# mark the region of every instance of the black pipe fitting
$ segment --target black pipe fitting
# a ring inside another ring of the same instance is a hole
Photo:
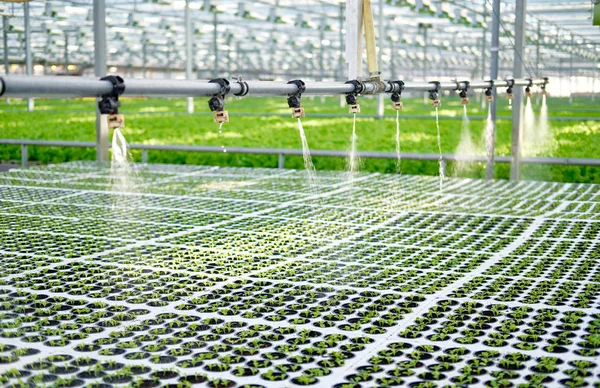
[[[429,90],[429,98],[434,101],[435,101],[439,99],[439,95],[438,95],[440,87],[440,82],[436,81],[433,81],[429,83],[435,85],[435,88]]]
[[[401,96],[401,94],[404,89],[404,85],[405,85],[403,81],[398,80],[396,81],[388,81],[388,83],[390,86],[390,90],[392,94],[396,94],[400,96]]]
[[[113,87],[112,91],[106,94],[100,95],[101,99],[98,103],[98,108],[101,114],[105,115],[109,115],[118,114],[118,109],[120,106],[119,97],[125,90],[125,84],[123,78],[119,76],[110,75],[110,76],[103,77],[99,80],[112,82],[111,83]]]
[[[513,87],[515,82],[514,79],[511,79],[506,81],[508,87],[506,92],[508,96],[513,94]]]
[[[462,91],[467,92],[470,85],[470,82],[468,81],[459,81],[461,82],[457,82],[457,90],[458,90]],[[465,84],[465,86],[464,88],[460,88],[460,84],[463,83]]]
[[[357,95],[363,93],[365,88],[364,84],[361,81],[357,80],[350,80],[345,82],[347,84],[351,84],[353,85],[355,89],[354,92],[353,92],[347,94],[353,94]]]
[[[296,85],[298,89],[295,93],[291,94],[288,95],[288,99],[287,100],[289,109],[290,108],[299,108],[301,107],[302,93],[304,93],[306,89],[305,83],[301,80],[293,80],[286,83],[288,84],[292,84]]]
[[[0,95],[1,97],[4,93],[6,88],[5,85],[4,81],[1,77],[0,79]]]
[[[345,98],[348,105],[356,105],[357,103],[357,96],[354,94],[347,94]]]
[[[491,97],[492,95],[492,90],[493,89],[489,88],[484,91],[486,92],[484,92],[486,97]]]
[[[247,95],[249,91],[249,87],[248,84],[240,79],[241,80],[236,81],[240,86],[241,87],[241,91],[238,93],[233,95],[240,97],[246,96]]]
[[[212,98],[208,102],[209,107],[211,111],[223,111],[225,106],[225,101],[224,97],[230,90],[230,84],[228,80],[223,78],[214,79],[209,81],[209,83],[215,83],[219,85],[220,89],[218,93],[212,96]]]

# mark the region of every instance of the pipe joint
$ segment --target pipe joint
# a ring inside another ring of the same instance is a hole
[[[469,103],[469,99],[467,93],[468,89],[470,85],[469,81],[463,81],[461,82],[457,82],[457,90],[460,90],[459,95],[461,99],[461,104],[464,105],[468,105]],[[460,84],[465,84],[464,88],[460,89]]]
[[[429,90],[429,99],[432,100],[432,106],[435,107],[439,107],[441,106],[441,102],[439,99],[439,94],[440,86],[441,88],[440,82],[434,81],[429,83],[435,86],[435,88]]]
[[[112,84],[112,88],[111,92],[101,95],[101,99],[98,103],[98,108],[101,114],[108,115],[118,115],[118,109],[120,106],[119,97],[125,90],[125,84],[123,79],[119,76],[110,75],[110,76],[103,77],[99,80],[104,81],[108,81]]]
[[[238,93],[234,94],[235,96],[242,97],[247,95],[249,91],[249,87],[247,83],[243,81],[242,80],[240,76],[239,79],[235,82],[238,83],[240,85],[241,91]]]
[[[213,113],[214,122],[220,123],[229,122],[228,112],[224,110],[225,104],[225,95],[231,90],[230,84],[228,80],[224,78],[219,78],[210,80],[209,83],[215,83],[219,85],[220,89],[218,93],[212,96],[208,102],[209,108]]]
[[[488,102],[492,102],[494,101],[493,92],[494,83],[493,80],[489,80],[488,82],[489,82],[491,86],[485,90],[484,94],[487,101]]]
[[[514,78],[506,81],[508,87],[506,92],[507,94],[507,99],[512,100],[514,97],[513,89],[515,82]]]
[[[392,108],[395,110],[403,110],[403,104],[401,100],[401,94],[404,88],[404,81],[397,81],[388,81],[389,86],[390,84],[390,89],[392,93],[390,97],[392,104]]]
[[[301,107],[302,93],[304,93],[306,89],[305,83],[301,80],[293,80],[286,83],[289,84],[294,84],[298,88],[296,92],[288,95],[287,102],[288,102],[288,106],[292,111],[292,117],[297,118],[305,117],[304,108]]]
[[[351,80],[344,82],[347,84],[352,84],[354,87],[354,91],[350,93],[349,93],[346,95],[354,94],[355,96],[360,94],[364,92],[365,91],[365,87],[364,83],[360,81],[355,79],[356,80]]]
[[[365,84],[358,80],[351,80],[346,82],[346,84],[352,84],[354,87],[354,91],[346,94],[346,101],[349,106],[349,113],[354,113],[352,114],[360,113],[360,106],[357,102],[357,95],[365,91]]]

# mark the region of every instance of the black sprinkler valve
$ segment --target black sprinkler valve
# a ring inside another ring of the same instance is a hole
[[[119,101],[119,97],[125,90],[125,84],[123,78],[119,76],[109,75],[111,76],[102,77],[100,81],[110,81],[113,87],[110,93],[102,95],[100,100],[98,103],[98,108],[101,115],[108,115],[108,126],[111,128],[122,128],[124,125],[124,116],[118,112],[118,109],[121,105]]]
[[[294,84],[298,89],[295,93],[289,94],[287,100],[289,109],[291,108],[293,118],[300,118],[305,117],[305,113],[304,108],[301,107],[302,95],[306,89],[305,83],[301,80],[293,80],[286,83],[290,84]]]
[[[208,81],[211,83],[215,83],[219,85],[220,89],[218,93],[212,96],[208,103],[210,109],[213,113],[214,122],[217,122],[221,124],[225,122],[229,122],[228,112],[224,110],[225,104],[225,96],[230,90],[230,84],[228,80],[223,78],[219,78]]]
[[[489,102],[493,102],[494,100],[493,95],[492,88],[487,88],[484,93],[487,101]]]
[[[461,83],[464,83],[465,85],[464,89],[460,89],[459,95],[461,99],[461,104],[463,105],[467,105],[469,104],[469,100],[467,92],[470,84],[468,81],[462,81]],[[457,87],[460,84],[460,83],[457,83]]]
[[[351,80],[346,82],[346,84],[352,84],[354,87],[354,91],[346,94],[346,102],[349,107],[349,113],[355,114],[360,112],[360,106],[357,102],[357,96],[364,91],[364,85],[361,81],[355,80]]]
[[[432,106],[435,107],[441,107],[441,102],[439,99],[439,94],[438,94],[440,87],[440,82],[435,81],[433,82],[429,82],[434,85],[435,85],[435,89],[433,89],[429,90],[429,99],[432,100]]]
[[[507,99],[512,100],[514,97],[513,87],[514,85],[514,80],[508,80],[507,83],[508,87],[506,92],[507,94]]]
[[[392,93],[390,97],[390,98],[392,102],[392,107],[393,109],[398,111],[403,109],[403,104],[401,100],[401,94],[404,88],[404,82],[402,81],[391,81],[389,83],[391,87]]]

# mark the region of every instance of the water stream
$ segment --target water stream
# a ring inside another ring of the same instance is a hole
[[[303,153],[303,157],[304,165],[310,190],[311,190],[312,194],[316,194],[317,188],[317,177],[315,168],[312,161],[308,144],[305,133],[303,129],[302,123],[300,118],[298,118],[298,129],[302,145]]]
[[[442,154],[441,139],[440,129],[439,122],[439,111],[438,107],[435,107],[436,126],[437,130],[437,139],[439,155],[439,185],[440,191],[442,190],[443,186],[443,182],[445,178],[445,168]]]
[[[134,164],[125,139],[120,129],[118,128],[114,130],[112,141],[112,154],[110,172],[110,179],[111,191],[117,194],[113,203],[113,209],[120,205],[125,199],[124,193],[131,193],[140,191],[137,184],[137,171]]]
[[[470,131],[470,122],[467,111],[467,106],[463,104],[463,114],[461,130],[461,139],[455,153],[456,155],[469,156],[473,156],[480,153],[472,139]],[[455,175],[463,175],[473,170],[474,164],[467,161],[461,161],[456,162],[454,169]]]
[[[485,131],[484,137],[485,135],[486,154],[488,163],[492,163],[491,162],[493,158],[494,148],[494,124],[492,119],[492,115],[491,104],[488,104],[488,112]]]
[[[356,132],[356,112],[353,116],[353,121],[351,141],[351,148],[348,159],[348,179],[351,186],[353,185],[354,177],[359,167],[360,160],[357,154],[356,143],[357,139]]]
[[[396,144],[396,159],[397,157],[396,166],[396,173],[401,174],[401,154],[400,133],[399,112],[397,109],[396,113],[396,117],[395,121],[396,125],[396,138],[395,136]]]
[[[542,97],[542,102],[538,126],[538,134],[540,141],[542,145],[545,150],[549,144],[550,138],[551,137],[548,119],[548,110],[546,98],[545,93]]]
[[[223,129],[222,131],[223,125],[224,123],[222,122],[220,123],[219,124],[218,131],[218,135],[221,139],[223,136]],[[221,148],[224,153],[228,152],[227,151],[225,145],[221,145]]]
[[[532,155],[536,153],[539,149],[541,139],[538,138],[538,134],[536,129],[535,116],[531,102],[531,98],[527,96],[527,99],[524,113],[523,130],[523,142],[522,146],[524,155]]]

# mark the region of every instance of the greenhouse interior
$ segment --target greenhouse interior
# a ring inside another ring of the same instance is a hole
[[[413,387],[600,387],[600,100],[600,0],[0,0],[3,39],[0,62],[0,382],[4,387]]]

